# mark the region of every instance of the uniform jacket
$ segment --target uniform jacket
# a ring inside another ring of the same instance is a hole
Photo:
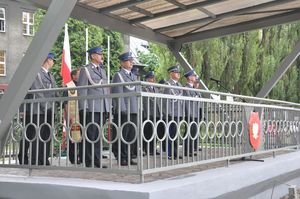
[[[56,83],[54,78],[52,74],[50,73],[46,73],[46,71],[45,70],[41,68],[32,85],[30,89],[31,90],[43,89],[47,89],[56,88]],[[55,105],[56,104],[50,101],[51,102],[46,102],[34,103],[32,108],[33,108],[32,114],[33,113],[34,114],[41,113],[39,114],[43,114],[48,110],[52,110],[53,104]],[[53,98],[58,97],[57,93],[52,91],[44,92],[35,93],[29,97],[27,94],[27,98],[39,99],[40,98]],[[27,103],[26,110],[27,112],[31,112],[31,105]],[[38,110],[38,106],[39,108],[39,113]]]
[[[144,118],[147,118],[148,112],[150,117],[154,117],[154,112],[156,112],[156,118],[158,118],[160,117],[160,113],[161,107],[160,109],[161,103],[160,104],[161,98],[156,98],[156,109],[154,109],[154,98],[152,97],[143,97],[143,114]],[[146,86],[141,89],[145,92],[158,93],[159,93],[159,89],[153,86]],[[149,104],[149,108],[148,110],[148,106]]]
[[[130,100],[130,106],[129,108],[130,114],[134,114],[138,113],[138,101],[136,96],[131,96],[133,97],[121,97],[120,100],[120,108],[118,102],[118,98],[114,98],[113,101],[114,112],[116,115],[120,109],[122,113],[123,114],[127,114],[128,105]],[[116,73],[114,77],[112,82],[114,83],[131,82],[137,81],[137,76],[132,73],[131,72],[131,76],[123,69],[120,70],[120,71]],[[117,86],[112,88],[112,93],[135,93],[139,90],[138,86]]]
[[[191,118],[195,120],[197,120],[197,118],[201,118],[201,113],[200,102],[192,101],[185,101],[185,116]],[[193,97],[197,98],[200,97],[200,93],[199,93],[195,91],[184,90],[183,93],[184,96]],[[185,87],[189,88],[193,88],[194,87],[187,83]]]
[[[183,115],[183,102],[182,100],[178,100],[175,96],[174,99],[164,99],[163,108],[164,110],[164,114],[170,116],[174,115],[174,117],[182,117]],[[183,93],[181,89],[169,88],[165,88],[164,90],[164,94],[166,94],[178,96],[182,96]],[[181,87],[182,86],[178,81],[177,85],[172,79],[170,79],[165,83],[168,85],[173,86],[177,86]],[[167,112],[167,108],[168,106],[168,110]]]
[[[101,80],[101,84],[107,84],[107,78],[106,73],[103,67],[101,67],[98,69],[91,63],[90,63],[84,67],[81,68],[80,73],[77,84],[77,86],[82,86],[93,85],[93,83],[94,83],[98,84]],[[92,112],[94,108],[94,112],[109,112],[109,105],[110,101],[108,98],[104,98],[104,100],[98,100],[100,99],[96,97],[93,99],[88,99],[85,105],[84,102],[86,100],[79,100],[79,110],[84,110],[85,108],[87,112]],[[78,89],[78,96],[104,96],[110,94],[110,92],[109,88],[102,87],[100,88],[96,88]],[[87,69],[93,82],[91,82],[90,81],[87,75],[86,69]]]

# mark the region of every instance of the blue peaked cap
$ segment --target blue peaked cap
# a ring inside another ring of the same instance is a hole
[[[145,79],[152,78],[156,75],[155,74],[154,71],[150,71],[145,75]]]
[[[100,47],[93,47],[95,48],[90,48],[87,52],[90,54],[88,55],[95,54],[103,54],[103,49]]]
[[[120,55],[119,55],[118,59],[121,61],[125,61],[133,59],[133,57],[131,52],[128,52],[124,53]]]
[[[47,58],[47,59],[51,59],[55,61],[55,54],[53,53],[48,53]]]
[[[191,70],[187,72],[183,75],[187,78],[193,75],[196,76],[196,74],[194,70]]]
[[[171,72],[180,72],[179,67],[178,65],[174,65],[176,66],[172,66],[168,68],[168,72],[170,73]]]

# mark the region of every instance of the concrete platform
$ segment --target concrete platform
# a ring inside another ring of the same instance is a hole
[[[289,153],[274,157],[266,158],[264,162],[248,161],[226,167],[212,169],[178,176],[146,183],[142,184],[138,184],[119,182],[114,182],[73,178],[69,178],[28,176],[24,173],[19,175],[0,172],[0,199],[34,199],[39,198],[48,199],[65,199],[70,198],[75,199],[83,198],[87,199],[92,198],[99,198],[104,199],[108,198],[137,199],[164,199],[168,198],[177,199],[181,198],[190,199],[223,198],[264,198],[260,194],[265,192],[274,187],[274,184],[279,185],[300,177],[300,151]],[[273,196],[273,198],[278,198],[278,196]]]

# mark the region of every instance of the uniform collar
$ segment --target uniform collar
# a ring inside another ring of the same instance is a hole
[[[124,68],[121,69],[124,70],[126,74],[130,74],[132,72]]]
[[[171,78],[171,82],[172,81],[176,84],[179,82]]]
[[[192,89],[194,87],[193,84],[189,83],[188,84]]]
[[[91,62],[92,66],[96,68],[100,66],[95,64],[96,63]]]
[[[46,69],[47,68],[42,67],[42,70],[46,73],[50,72]]]

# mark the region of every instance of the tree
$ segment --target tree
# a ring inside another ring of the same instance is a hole
[[[100,46],[104,48],[104,65],[107,66],[107,36],[110,36],[110,44],[111,50],[110,60],[111,72],[111,78],[119,68],[119,62],[118,58],[119,54],[123,51],[123,46],[124,46],[121,34],[113,31],[103,29],[97,26],[92,25],[72,18],[69,18],[67,22],[69,31],[70,53],[71,51],[72,69],[79,68],[85,65],[86,55],[85,42],[85,30],[87,27],[89,31],[88,38],[88,47]],[[52,70],[53,74],[59,85],[61,85],[61,79],[60,72],[62,51],[63,47],[64,35],[64,30],[62,30],[57,39],[51,51],[57,55],[57,60]],[[37,30],[45,14],[45,10],[38,9],[35,15],[35,25]]]
[[[181,51],[196,72],[207,85],[210,90],[226,91],[213,82],[209,81],[211,77],[221,80],[224,87],[233,93],[254,96],[259,92],[262,87],[270,78],[284,59],[293,49],[299,38],[300,23],[293,23],[295,24],[282,25],[274,27],[243,33],[203,41],[199,41],[183,45]],[[110,36],[111,44],[111,78],[119,68],[119,64],[118,55],[123,51],[124,47],[123,39],[121,34],[95,26],[73,19],[68,19],[72,61],[72,65],[76,68],[85,64],[85,46],[81,44],[85,43],[85,28],[89,27],[89,46],[95,46],[100,45],[107,50],[107,36]],[[169,76],[167,71],[168,67],[175,65],[177,61],[166,45],[150,43],[150,54],[138,52],[140,62],[149,66],[148,70],[155,70],[157,79],[167,79]],[[299,90],[300,86],[300,59],[298,58],[288,71],[276,85],[268,95],[269,98],[298,102],[300,98]],[[61,60],[60,62],[63,42],[63,29],[52,50],[58,55],[58,60],[53,69],[54,73],[56,79],[61,80],[59,75]],[[36,16],[37,27],[43,16],[46,11],[38,10]],[[181,78],[180,82],[184,82],[186,78]],[[103,51],[106,58],[107,56],[107,51]],[[107,59],[105,59],[105,65],[107,65]],[[182,74],[184,72],[182,67]]]

